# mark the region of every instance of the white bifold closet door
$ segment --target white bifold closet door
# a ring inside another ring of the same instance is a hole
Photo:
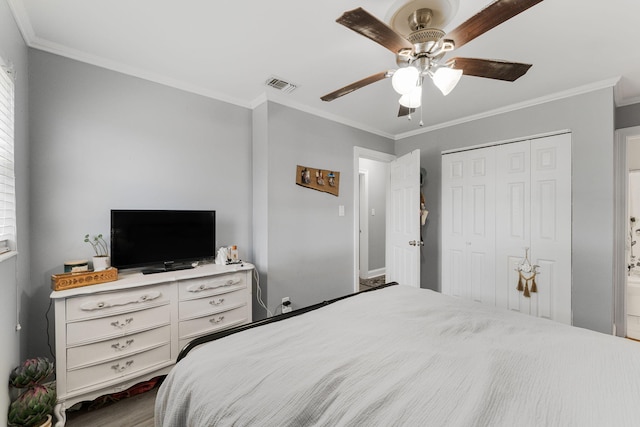
[[[495,242],[496,238],[495,205],[495,146],[485,149],[472,150],[443,155],[442,162],[443,185],[442,202],[443,247],[442,260],[442,293],[469,298],[482,302],[495,303]]]
[[[562,134],[553,136],[447,154],[442,156],[442,292],[569,324],[571,323],[571,134]],[[526,297],[517,290],[518,274],[516,268],[523,258],[528,247],[530,263],[538,265],[536,280],[538,292]]]

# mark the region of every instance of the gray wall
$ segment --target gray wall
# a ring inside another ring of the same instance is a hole
[[[273,310],[280,304],[282,297],[290,296],[294,309],[353,292],[355,278],[354,253],[354,186],[353,147],[358,146],[387,153],[393,153],[393,141],[271,102],[268,105],[268,173],[268,204],[266,213],[268,217],[268,307]],[[340,171],[339,197],[295,185],[296,165]],[[338,217],[339,205],[345,205],[345,217]]]
[[[613,88],[610,88],[543,104],[410,137],[396,142],[396,154],[400,156],[417,148],[421,149],[421,166],[427,169],[427,178],[424,188],[427,208],[430,212],[427,225],[423,229],[425,244],[421,269],[421,282],[423,287],[439,290],[440,264],[440,243],[441,151],[445,150],[524,137],[567,129],[572,131],[572,202],[573,206],[572,263],[573,272],[572,303],[575,325],[607,333],[612,333],[613,287],[612,283],[613,213],[613,149],[614,127]]]
[[[29,241],[29,166],[28,153],[29,149],[28,120],[28,86],[27,48],[22,38],[7,3],[0,0],[0,56],[4,62],[13,64],[16,76],[15,85],[15,163],[17,214],[17,244],[19,253],[17,257],[0,262],[0,287],[2,294],[0,301],[0,370],[0,377],[6,382],[10,372],[25,354],[28,335],[24,327],[20,333],[15,331],[18,306],[20,309],[21,322],[27,315],[28,299],[30,278],[29,259],[30,246]],[[0,388],[0,424],[6,419],[10,400],[7,386]],[[16,304],[19,295],[20,302]]]
[[[31,261],[33,294],[28,298],[31,311],[29,320],[30,348],[31,353],[47,354],[44,314],[49,301],[51,274],[61,272],[65,260],[91,257],[91,247],[82,241],[85,233],[110,235],[110,208],[168,209],[215,209],[217,213],[217,246],[238,244],[241,259],[248,257],[251,249],[251,114],[249,110],[40,51],[30,49],[30,105],[32,204],[31,228],[37,244],[33,246]]]
[[[617,108],[616,110],[615,123],[615,128],[618,129],[636,126],[640,125],[640,103],[637,103],[626,106]]]
[[[268,297],[268,239],[269,235],[268,226],[269,169],[267,160],[268,156],[268,104],[265,102],[256,107],[253,112],[252,119],[252,183],[253,203],[252,208],[253,234],[252,249],[249,259],[255,266],[258,273],[258,278],[254,295],[260,298],[253,306],[253,319],[264,319],[267,315],[266,309],[259,304],[266,304]]]
[[[91,248],[82,241],[85,234],[109,233],[109,210],[115,208],[217,209],[217,245],[238,244],[241,257],[257,263],[264,298],[274,311],[283,296],[290,296],[296,308],[353,291],[353,149],[356,145],[389,153],[393,151],[392,141],[274,103],[265,103],[252,111],[40,51],[29,50],[31,122],[32,231],[39,240],[32,254],[33,292],[28,301],[33,309],[29,318],[30,352],[47,354],[44,314],[49,303],[50,275],[61,271],[65,260],[91,257]],[[341,171],[339,197],[295,186],[296,164]],[[265,310],[254,304],[254,318],[264,318]],[[345,217],[338,217],[338,205],[345,205]]]
[[[367,214],[368,218],[368,267],[369,271],[384,269],[386,266],[385,258],[386,226],[386,175],[388,167],[386,163],[369,159],[360,159],[360,170],[366,170],[368,173],[368,210]],[[375,215],[371,214],[373,208],[375,211]]]

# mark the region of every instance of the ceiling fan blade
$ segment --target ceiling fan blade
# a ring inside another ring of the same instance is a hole
[[[544,0],[496,0],[475,15],[447,34],[446,38],[454,41],[456,49],[460,47],[484,33],[539,3]]]
[[[397,33],[383,22],[378,19],[361,8],[359,8],[346,12],[335,21],[370,39],[388,49],[395,54],[404,49],[413,49],[413,45],[401,35]]]
[[[393,74],[389,71],[385,71],[370,76],[353,83],[335,91],[325,95],[321,97],[321,100],[328,102],[352,92],[363,87],[388,77]]]
[[[464,75],[474,76],[494,79],[513,82],[525,74],[531,68],[531,64],[518,63],[495,60],[456,57],[447,61],[447,65],[451,65],[455,69],[461,69]]]
[[[398,117],[402,117],[407,116],[415,112],[415,108],[409,108],[402,105],[401,104],[399,109],[398,116]]]

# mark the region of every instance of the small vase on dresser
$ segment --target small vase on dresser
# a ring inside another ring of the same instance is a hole
[[[93,259],[93,270],[96,271],[101,271],[105,270],[111,266],[110,261],[110,257],[105,255],[106,256],[94,256]]]

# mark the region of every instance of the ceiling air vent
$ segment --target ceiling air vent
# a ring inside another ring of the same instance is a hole
[[[265,83],[266,85],[274,88],[285,93],[290,93],[294,91],[297,87],[297,85],[290,83],[278,78],[274,77],[270,77]]]

